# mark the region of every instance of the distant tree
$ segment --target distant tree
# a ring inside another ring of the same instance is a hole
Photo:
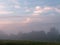
[[[59,41],[60,43],[60,34],[57,39],[57,41]]]
[[[50,33],[49,31],[47,34],[48,41],[56,41],[59,35],[59,33],[57,29],[53,27],[53,28],[50,29]]]
[[[17,35],[13,34],[10,34],[9,36],[9,40],[16,40],[17,39]]]
[[[43,31],[38,32],[40,33],[39,36],[38,36],[40,41],[46,41],[46,33]]]
[[[25,40],[31,40],[42,41],[46,41],[46,33],[43,31],[34,31],[32,32],[23,34],[21,38]]]
[[[6,33],[2,31],[0,31],[0,40],[3,40],[8,39],[8,35]]]

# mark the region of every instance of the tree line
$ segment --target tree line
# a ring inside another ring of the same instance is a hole
[[[51,28],[49,32],[46,33],[45,31],[34,31],[27,33],[21,33],[21,32],[16,35],[13,34],[9,35],[1,33],[3,34],[0,33],[0,39],[3,40],[26,40],[39,41],[54,41],[52,42],[60,41],[60,35],[59,31],[55,28],[53,28],[55,27]]]

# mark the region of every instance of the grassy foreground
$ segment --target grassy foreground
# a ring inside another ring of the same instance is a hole
[[[2,40],[1,42],[0,40],[0,45],[60,45],[60,43],[58,42],[43,42],[31,41],[22,41],[10,40]]]

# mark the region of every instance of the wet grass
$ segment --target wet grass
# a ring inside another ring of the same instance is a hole
[[[33,41],[24,41],[12,40],[1,40],[0,43],[0,45],[60,45],[60,43],[58,42],[45,42]]]

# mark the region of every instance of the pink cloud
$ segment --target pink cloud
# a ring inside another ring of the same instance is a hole
[[[53,7],[49,7],[48,6],[44,7],[44,10],[53,10]]]
[[[31,22],[31,18],[27,17],[26,19],[21,22],[23,23],[30,23]]]
[[[43,12],[43,10],[40,6],[36,6],[33,12],[33,15],[38,15]]]
[[[12,22],[12,21],[0,20],[0,24],[11,24]]]
[[[15,12],[11,11],[0,11],[0,14],[13,14]]]
[[[55,7],[51,7],[47,6],[43,7],[43,8],[39,6],[36,6],[34,10],[33,9],[33,14],[31,14],[37,16],[44,12],[47,13],[48,13],[48,11],[52,10],[60,13],[60,9],[56,7],[55,9]]]
[[[0,5],[0,8],[5,8],[5,6],[4,5]]]

